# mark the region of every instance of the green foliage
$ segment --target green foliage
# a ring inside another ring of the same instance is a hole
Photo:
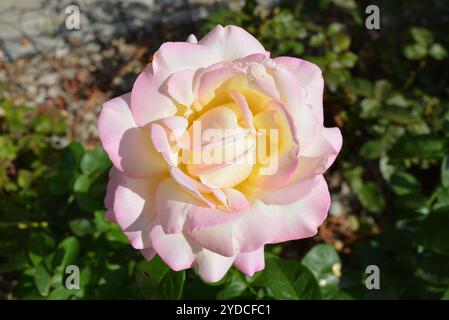
[[[265,287],[269,296],[275,299],[288,300],[304,300],[321,299],[320,289],[316,280],[310,270],[309,270],[298,262],[285,260],[272,257],[267,257],[266,262],[266,268],[257,280],[260,285]]]
[[[182,295],[185,278],[185,271],[176,272],[172,271],[159,257],[155,257],[150,262],[142,261],[137,265],[136,272],[136,283],[145,299],[180,299]]]

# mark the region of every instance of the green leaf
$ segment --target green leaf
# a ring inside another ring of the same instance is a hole
[[[446,50],[441,44],[436,43],[431,46],[429,51],[429,55],[436,60],[441,60],[445,59],[448,55],[448,54]]]
[[[409,109],[393,105],[389,105],[379,110],[379,115],[380,117],[390,121],[395,124],[403,125],[407,125],[415,123],[418,123],[421,119],[411,113]]]
[[[334,35],[333,35],[331,39],[331,41],[333,45],[336,52],[341,52],[347,50],[350,46],[351,42],[351,38],[347,35],[342,33],[338,33]]]
[[[85,175],[89,175],[95,173],[101,173],[110,167],[111,163],[107,155],[103,149],[98,148],[93,150],[86,153],[82,158],[80,166],[81,170]]]
[[[79,240],[75,237],[72,236],[65,239],[59,244],[58,249],[62,250],[63,254],[60,265],[64,268],[71,264],[75,263],[76,259],[77,258],[80,251],[80,245]]]
[[[311,271],[317,280],[320,287],[323,298],[328,299],[332,297],[338,290],[338,286],[341,275],[341,261],[337,252],[333,246],[326,244],[318,244],[313,247],[300,262],[304,265]]]
[[[266,266],[263,272],[254,283],[266,288],[269,296],[279,300],[304,300],[321,299],[321,295],[319,287],[313,274],[303,265],[295,261],[290,261],[272,257],[268,257],[266,260]]]
[[[77,170],[79,167],[82,157],[84,153],[84,149],[83,145],[77,142],[71,142],[68,146],[64,148],[62,152],[61,163],[65,169],[66,167],[67,169],[68,170]]]
[[[376,112],[380,107],[381,106],[378,100],[369,98],[366,98],[361,101],[361,105],[362,111],[360,116],[363,118],[368,118],[373,116],[376,115]]]
[[[413,27],[409,30],[414,40],[419,44],[423,46],[427,46],[431,43],[433,42],[433,37],[432,33],[428,30],[424,28]]]
[[[404,54],[408,60],[419,60],[423,58],[427,55],[427,48],[424,46],[418,43],[413,43],[415,44],[410,44],[405,47],[404,50]]]
[[[243,274],[232,268],[229,273],[224,289],[220,291],[217,295],[217,299],[223,300],[230,299],[234,299],[242,295],[244,291],[248,288],[248,283],[245,278]]]
[[[75,196],[76,202],[80,208],[87,212],[91,213],[102,209],[104,204],[100,201],[93,198],[90,194],[86,193],[76,193]]]
[[[49,189],[50,193],[57,195],[59,195],[67,193],[72,190],[72,186],[74,175],[73,177],[73,172],[69,171],[60,171],[50,178],[49,185]]]
[[[419,242],[425,247],[433,250],[436,252],[445,254],[449,252],[449,233],[447,232],[449,224],[449,207],[445,207],[438,210],[429,214],[426,218],[422,223],[418,237]]]
[[[182,295],[185,278],[185,272],[183,271],[176,272],[171,270],[157,255],[150,262],[146,261],[141,261],[136,268],[136,283],[145,299],[180,299]]]
[[[449,188],[449,155],[446,155],[443,160],[441,166],[441,182],[444,187]]]
[[[372,212],[377,213],[381,212],[385,205],[385,200],[382,193],[377,185],[370,181],[363,184],[358,192],[356,190],[356,193],[363,207]]]
[[[28,170],[20,169],[18,173],[18,178],[17,182],[20,187],[24,189],[28,189],[30,186],[33,180],[33,176],[32,172]]]
[[[348,52],[344,52],[340,57],[340,61],[344,67],[351,68],[354,66],[358,59],[358,56],[355,54],[351,52],[347,51]]]
[[[344,25],[340,23],[335,22],[333,23],[332,23],[328,26],[327,33],[330,36],[332,36],[338,33],[339,33],[344,30]]]
[[[449,288],[448,288],[443,295],[441,299],[444,300],[449,300]]]
[[[52,252],[55,246],[55,242],[53,238],[49,233],[43,231],[41,232],[36,232],[32,233],[30,237],[28,254],[31,261],[35,266],[41,263],[45,256]]]
[[[390,185],[394,192],[399,195],[405,195],[417,193],[421,192],[421,187],[419,181],[412,175],[408,173],[404,172],[395,172],[390,179]]]
[[[374,87],[374,95],[377,100],[381,100],[385,99],[392,89],[392,85],[388,80],[382,79],[376,81]]]
[[[83,218],[80,218],[72,220],[68,223],[73,233],[78,236],[81,237],[94,231],[94,229],[91,223],[88,219]]]
[[[73,290],[70,290],[62,286],[63,287],[59,287],[51,291],[49,295],[47,297],[48,300],[64,300],[68,299],[74,294]]]
[[[34,279],[36,288],[38,289],[39,293],[43,296],[47,296],[49,292],[51,280],[51,277],[49,273],[43,263],[37,265],[35,269]]]
[[[91,182],[90,178],[86,175],[81,175],[77,177],[74,183],[73,189],[75,192],[86,193],[89,189]]]
[[[310,46],[315,47],[321,46],[324,42],[325,37],[324,34],[320,33],[319,33],[312,36],[309,41]]]
[[[380,157],[382,153],[383,149],[382,142],[381,140],[371,140],[366,142],[365,142],[360,149],[360,155],[368,159],[376,159]]]
[[[436,201],[433,206],[434,209],[436,210],[449,206],[449,188],[442,187],[438,187],[434,192],[434,195],[432,196],[436,197]]]
[[[357,7],[357,3],[354,1],[356,0],[333,0],[333,3],[336,5],[348,10],[356,9]]]
[[[407,135],[399,139],[393,147],[390,153],[391,159],[398,160],[408,159],[412,158],[425,159],[439,158],[444,156],[444,140],[439,138],[432,135],[421,135],[417,136]]]

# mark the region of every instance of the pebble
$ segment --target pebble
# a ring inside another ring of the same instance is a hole
[[[57,73],[49,73],[43,75],[38,79],[38,83],[42,85],[48,86],[56,84],[59,80],[59,77]]]
[[[30,84],[29,84],[25,86],[25,89],[28,96],[35,96],[38,91],[37,86]]]
[[[68,47],[64,47],[62,48],[58,48],[55,50],[55,54],[56,58],[61,58],[67,56],[68,52],[69,54],[69,49]]]
[[[54,86],[54,87],[49,88],[47,92],[48,97],[54,98],[58,97],[61,93],[61,89],[58,87]]]
[[[45,102],[47,96],[44,88],[40,88],[34,99],[35,103],[37,104],[41,104]]]
[[[73,79],[76,75],[77,72],[76,69],[71,68],[67,68],[65,69],[64,69],[62,73],[63,73],[63,76],[69,79]]]
[[[78,62],[81,66],[88,66],[92,63],[91,62],[87,57],[83,57],[79,59]]]
[[[95,43],[91,42],[93,43],[88,43],[85,48],[86,52],[92,53],[97,52],[99,52],[101,50],[101,46],[99,44]]]

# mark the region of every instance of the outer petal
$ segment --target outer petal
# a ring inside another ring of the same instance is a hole
[[[281,242],[310,237],[316,235],[318,227],[322,224],[326,217],[330,206],[330,196],[326,181],[322,175],[315,176],[318,181],[316,186],[303,198],[294,203],[282,207],[284,211],[281,220],[282,226],[282,230],[275,239],[274,242]]]
[[[333,128],[322,128],[321,132],[312,140],[309,146],[300,151],[300,155],[308,156],[329,155],[334,155],[333,160],[341,149],[342,145],[342,136],[340,130],[335,127]]]
[[[334,150],[334,152],[330,153],[328,160],[327,158],[326,166],[327,168],[331,166],[335,160],[342,147],[343,141],[342,135],[340,129],[335,127],[333,128],[324,128],[322,132],[323,137],[331,144]]]
[[[130,93],[110,100],[104,104],[98,122],[98,130],[100,139],[104,148],[108,154],[115,167],[119,170],[133,177],[140,178],[145,178],[154,176],[162,173],[166,171],[166,167],[161,157],[154,148],[150,138],[144,130],[136,126],[133,117],[129,108],[129,103]]]
[[[232,265],[234,261],[235,257],[225,257],[213,252],[203,248],[197,257],[197,263],[199,267],[199,273],[202,278],[206,281],[211,282],[216,282],[221,280]]]
[[[154,244],[155,251],[173,270],[177,271],[191,268],[196,263],[199,267],[199,273],[204,280],[210,282],[216,282],[222,279],[231,266],[234,261],[235,257],[225,257],[208,250],[203,249],[190,240],[183,234],[165,234],[160,226],[156,226],[151,232],[151,238]]]
[[[142,249],[152,246],[149,237],[149,232],[152,227],[155,216],[155,206],[153,196],[159,181],[155,179],[137,179],[131,178],[122,173],[118,173],[118,180],[114,195],[114,199],[113,210],[115,214],[115,218],[117,223],[127,236],[133,247],[137,249]]]
[[[234,264],[237,268],[248,276],[253,276],[255,272],[262,270],[265,266],[264,252],[264,248],[263,246],[251,252],[239,253],[236,258]]]
[[[230,206],[240,207],[240,211],[230,212],[227,210],[213,209],[207,206],[202,203],[189,193],[175,181],[171,178],[166,178],[160,185],[156,193],[156,203],[158,212],[157,223],[163,227],[165,233],[181,233],[185,227],[186,221],[188,225],[199,227],[212,226],[220,225],[236,219],[247,212],[247,207],[242,206],[242,199],[236,193],[227,191],[226,194],[228,201],[235,201]]]
[[[177,111],[177,108],[172,100],[167,96],[161,93],[161,88],[162,84],[165,79],[155,76],[153,70],[153,65],[149,64],[137,78],[133,86],[131,94],[131,109],[137,124],[140,126],[144,126],[153,121],[166,118],[175,115]]]
[[[178,234],[166,234],[160,225],[156,225],[150,232],[151,239],[154,249],[164,262],[168,264],[173,270],[177,271],[191,268],[195,260],[196,254],[202,249],[195,245],[190,240],[189,242],[182,233]]]
[[[327,214],[330,204],[330,197],[326,182],[322,176],[318,174],[316,184],[308,193],[304,194],[302,198],[298,197],[297,201],[287,205],[266,205],[258,200],[254,201],[250,212],[228,223],[212,227],[206,227],[202,228],[198,226],[191,228],[189,233],[195,241],[205,248],[225,256],[231,257],[241,252],[246,252],[253,251],[268,243],[273,243],[309,237],[317,234],[317,228],[324,220]]]
[[[342,147],[342,137],[339,128],[322,128],[315,138],[315,139],[310,142],[308,147],[304,149],[300,149],[299,156],[299,164],[295,172],[291,178],[288,184],[291,185],[311,177],[322,174],[331,166]]]
[[[280,100],[294,121],[292,122],[296,123],[300,117],[299,116],[299,111],[301,107],[301,103],[304,103],[305,91],[304,89],[300,87],[299,82],[295,75],[283,65],[279,64],[270,72],[273,78],[280,96]]]
[[[292,57],[279,57],[274,59],[275,63],[281,65],[289,72],[295,76],[300,87],[306,90],[305,102],[310,105],[318,120],[323,124],[323,98],[324,80],[320,68],[316,65],[310,62]]]
[[[141,252],[144,257],[147,261],[149,261],[153,258],[156,253],[152,247],[148,247],[150,248],[145,248],[141,250]]]
[[[107,187],[106,194],[104,201],[104,205],[106,209],[105,219],[112,222],[116,222],[114,211],[113,209],[114,203],[115,190],[116,190],[120,181],[120,171],[118,171],[113,165],[109,172],[109,178]]]
[[[241,252],[253,251],[268,243],[272,242],[278,235],[281,230],[280,218],[283,213],[281,207],[277,206],[268,206],[257,200],[252,203],[249,213],[236,215],[236,219],[227,223],[213,226],[200,224],[201,220],[192,215],[190,223],[187,229],[192,238],[203,247],[224,256],[231,257]]]
[[[272,205],[286,205],[297,202],[299,198],[300,200],[308,196],[315,188],[319,188],[322,182],[321,175],[316,175],[311,177],[307,177],[298,181],[282,187],[268,190],[264,190],[258,193],[257,198],[263,201],[264,203]]]
[[[209,48],[200,44],[195,44],[187,42],[165,42],[154,55],[153,63],[155,74],[158,78],[165,80],[171,75],[179,71],[188,69],[196,71],[201,68],[205,68],[221,60],[218,54]]]
[[[242,28],[235,26],[228,26],[224,27],[218,24],[215,28],[199,41],[199,43],[215,51],[216,54],[220,56],[221,59],[230,61],[236,59],[245,57],[252,54],[261,53],[266,54],[265,50],[258,40]]]

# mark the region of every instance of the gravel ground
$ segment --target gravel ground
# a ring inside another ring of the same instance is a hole
[[[108,42],[70,43],[65,47],[51,52],[38,54],[31,57],[18,58],[8,63],[0,63],[0,82],[3,88],[0,92],[0,98],[7,98],[17,105],[29,105],[43,110],[60,109],[67,118],[70,128],[66,140],[74,139],[88,145],[97,144],[96,120],[102,103],[110,98],[129,91],[137,76],[151,59],[152,54],[162,42],[169,40],[184,40],[190,32],[196,32],[194,25],[188,25],[181,28],[174,28],[169,25],[160,25],[154,33],[136,33],[122,36]]]

